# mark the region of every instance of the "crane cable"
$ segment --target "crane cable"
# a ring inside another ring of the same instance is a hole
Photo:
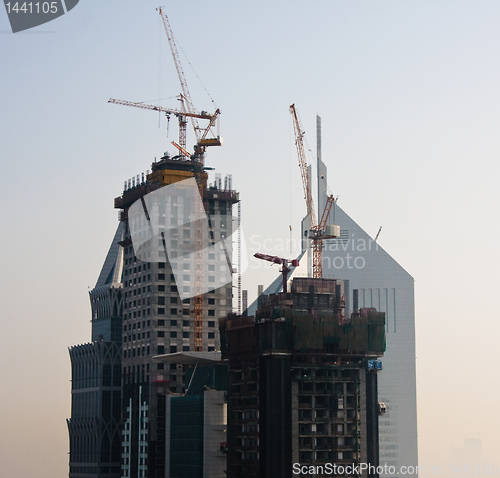
[[[183,54],[189,65],[193,71],[196,77],[205,91],[208,96],[213,104],[217,110],[219,108],[204,85],[188,58],[181,46],[175,37],[175,36],[172,31],[172,35],[177,46],[179,47]]]
[[[162,39],[161,28],[162,26],[161,17],[159,17],[159,93],[158,97],[160,98],[158,101],[158,106],[161,107],[161,54],[162,56],[161,49],[161,37]],[[158,128],[160,128],[161,116],[161,114],[159,110],[158,124]],[[168,138],[168,134],[167,132],[167,136]]]
[[[293,239],[292,234],[292,174],[293,170],[292,165],[292,144],[293,124],[293,120],[290,115],[289,142],[289,221],[290,243],[290,254],[293,254],[292,239]]]

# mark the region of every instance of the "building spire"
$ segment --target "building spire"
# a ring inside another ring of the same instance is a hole
[[[322,160],[321,149],[321,118],[318,114],[316,117],[317,147],[317,184],[318,202],[317,200],[318,208],[318,217],[321,217],[321,215],[324,210],[328,194],[327,193],[327,169],[325,165]]]

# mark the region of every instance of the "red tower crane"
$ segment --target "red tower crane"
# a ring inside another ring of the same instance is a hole
[[[286,293],[287,291],[287,274],[291,270],[288,266],[296,267],[300,264],[298,259],[289,259],[281,258],[277,256],[273,256],[259,253],[255,253],[254,257],[274,263],[279,264],[283,267],[281,270],[283,278],[283,292]]]
[[[307,237],[312,240],[313,258],[313,278],[322,278],[322,260],[323,240],[338,237],[340,233],[338,226],[331,225],[327,225],[329,215],[334,202],[333,194],[328,196],[319,224],[317,222],[308,170],[303,141],[303,137],[304,133],[300,123],[296,109],[294,103],[289,108],[293,119],[295,138],[295,143],[297,148],[299,163],[307,208],[307,212],[310,228],[307,232]]]

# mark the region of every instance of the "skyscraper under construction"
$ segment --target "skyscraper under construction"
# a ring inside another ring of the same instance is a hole
[[[261,297],[261,304],[254,316],[231,316],[221,321],[222,352],[229,364],[228,410],[228,452],[227,477],[287,478],[294,475],[332,476],[332,465],[349,471],[339,471],[334,475],[353,476],[357,474],[350,467],[368,463],[376,469],[379,463],[379,439],[378,418],[385,410],[385,405],[378,402],[377,372],[382,366],[378,359],[385,351],[385,315],[372,308],[359,310],[345,317],[345,283],[339,280],[306,278],[293,278],[290,291]],[[377,477],[377,472],[368,471],[360,476]]]
[[[379,377],[379,399],[386,404],[387,409],[380,423],[380,464],[394,467],[399,470],[403,466],[416,466],[418,461],[416,384],[414,278],[387,252],[364,230],[335,201],[328,219],[328,224],[340,226],[340,236],[325,241],[322,253],[322,270],[324,278],[343,280],[345,284],[346,316],[362,308],[375,308],[386,315],[385,326],[387,349],[384,355],[384,368]],[[319,211],[323,211],[329,195],[327,184],[327,168],[321,157],[321,118],[317,116],[317,187]],[[301,259],[301,269],[290,273],[288,278],[311,272],[313,259],[308,239],[304,238]],[[267,295],[278,293],[282,288],[282,279],[280,275],[263,292]],[[257,300],[249,307],[249,315],[255,313],[257,306]],[[305,217],[302,226],[303,232],[310,228]]]
[[[92,343],[70,348],[72,371],[72,416],[68,423],[70,435],[70,477],[134,477],[165,478],[165,410],[166,394],[182,392],[185,385],[182,365],[158,362],[153,357],[167,353],[198,351],[208,352],[220,349],[218,318],[227,316],[232,311],[232,207],[238,200],[238,194],[232,190],[229,175],[222,184],[220,177],[209,186],[206,171],[199,170],[199,163],[184,156],[171,157],[167,154],[154,164],[151,171],[126,182],[122,196],[115,199],[115,208],[119,209],[120,223],[96,286],[90,293],[92,309]],[[86,380],[91,369],[94,380]]]

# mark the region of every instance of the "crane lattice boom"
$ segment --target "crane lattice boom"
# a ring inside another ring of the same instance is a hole
[[[296,109],[293,103],[290,108],[293,120],[295,136],[295,142],[297,149],[305,197],[310,228],[308,235],[312,242],[313,258],[313,278],[322,278],[322,261],[323,239],[334,238],[335,236],[326,231],[327,223],[330,212],[334,202],[333,195],[328,196],[322,216],[319,225],[317,222],[308,170],[303,141],[303,130],[300,123]]]
[[[163,11],[159,6],[158,11],[162,19],[181,86],[182,90],[181,103],[183,108],[187,110],[186,116],[190,116],[196,139],[195,153],[192,157],[195,164],[195,169],[194,173],[198,186],[200,196],[203,200],[204,186],[204,152],[206,146],[222,146],[222,138],[218,134],[216,138],[206,138],[220,112],[218,109],[215,113],[208,118],[210,121],[208,126],[204,131],[200,129],[197,119],[196,111],[193,105],[184,73],[182,67],[173,33],[171,29],[167,15]],[[203,252],[203,232],[201,226],[197,225],[195,228],[195,246],[196,248],[194,270],[194,288],[195,290],[193,316],[194,314],[194,343],[195,351],[202,351],[203,347]],[[197,202],[197,217],[203,217],[204,211],[203,202]]]
[[[175,109],[171,108],[167,108],[159,106],[151,105],[140,102],[134,102],[109,98],[108,103],[118,104],[151,110],[163,112],[167,115],[173,114],[177,117],[181,116],[194,117],[202,119],[212,120],[213,117],[218,115],[219,110],[213,115],[197,113],[190,113]]]
[[[206,113],[190,113],[185,111],[172,108],[167,108],[159,106],[146,104],[141,102],[134,102],[109,98],[108,103],[118,104],[122,105],[135,107],[150,110],[164,112],[167,116],[174,115],[179,119],[179,145],[182,147],[181,152],[189,157],[191,155],[186,152],[186,117],[192,117],[205,120],[209,120],[209,124],[206,128],[202,128],[203,133],[200,139],[201,145],[205,146],[216,145],[220,145],[221,143],[220,137],[206,139],[206,137],[218,118],[220,113],[218,108],[213,115]],[[178,147],[177,143],[173,142],[174,146]]]
[[[317,221],[316,216],[312,194],[307,164],[303,142],[303,132],[294,103],[290,107],[290,111],[292,115],[295,135],[295,142],[297,149],[299,159],[299,163],[302,179],[309,221],[311,229],[315,229],[317,225]]]
[[[288,274],[291,270],[288,266],[296,267],[300,264],[298,259],[287,259],[276,256],[269,255],[260,253],[255,253],[253,257],[271,262],[276,264],[280,264],[282,267],[281,271],[283,279],[283,292],[287,294],[287,278]]]
[[[188,113],[194,114],[196,110],[193,105],[185,76],[183,71],[173,33],[167,16],[159,6],[158,11],[162,19],[163,23],[169,43],[175,65],[181,86],[184,99],[186,103]],[[198,143],[201,135],[198,123],[195,116],[190,116],[195,134]]]

